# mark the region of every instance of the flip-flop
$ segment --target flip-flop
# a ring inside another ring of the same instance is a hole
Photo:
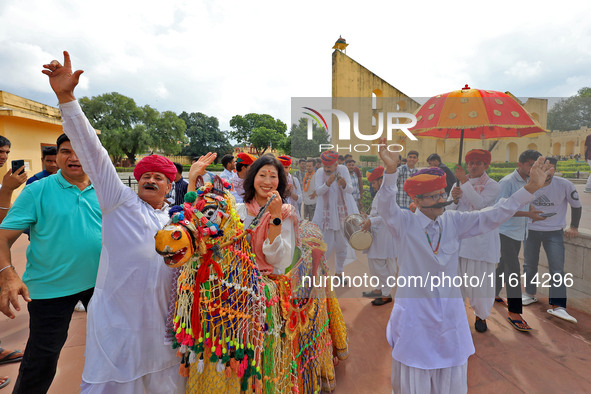
[[[532,330],[532,328],[527,324],[525,320],[521,319],[520,321],[519,319],[513,320],[509,317],[507,317],[507,319],[514,328],[519,331],[524,332],[528,332]],[[523,327],[520,327],[519,324],[523,325]]]
[[[507,308],[508,308],[508,305],[504,298],[498,297],[496,297],[495,300],[495,302],[500,304]]]
[[[0,365],[21,361],[23,357],[22,355],[17,357],[12,357],[18,354],[22,354],[23,353],[19,350],[15,350],[4,357],[0,359]],[[0,355],[4,350],[5,349],[0,348]]]
[[[4,382],[0,384],[0,389],[4,388],[5,387],[10,383],[10,378],[9,380],[8,376]]]

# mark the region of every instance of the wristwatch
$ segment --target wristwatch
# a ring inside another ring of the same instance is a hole
[[[277,226],[281,225],[282,221],[281,219],[277,217],[278,218],[274,218],[271,222],[273,225]]]

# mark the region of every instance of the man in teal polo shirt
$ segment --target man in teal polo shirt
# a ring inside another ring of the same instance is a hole
[[[68,328],[75,305],[80,299],[86,308],[92,295],[96,279],[101,247],[101,212],[93,186],[73,150],[67,136],[63,135],[57,139],[57,160],[60,170],[57,174],[46,177],[28,186],[23,190],[0,226],[0,311],[10,318],[15,317],[10,305],[19,311],[18,294],[28,303],[30,333],[13,393],[46,393],[55,375],[59,355],[67,337]],[[28,259],[22,281],[11,266],[10,248],[26,228],[30,228],[30,243],[26,253]]]

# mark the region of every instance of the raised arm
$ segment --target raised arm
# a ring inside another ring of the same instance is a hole
[[[377,142],[383,145],[379,151],[380,156],[385,164],[385,171],[382,184],[375,198],[378,198],[378,215],[382,217],[383,221],[387,226],[391,233],[397,236],[406,228],[405,221],[405,213],[401,210],[396,201],[398,172],[396,172],[399,161],[399,153],[389,152],[385,147],[386,143],[386,139],[381,139]]]
[[[498,227],[504,222],[512,217],[522,207],[535,199],[534,193],[542,187],[543,187],[548,176],[552,175],[555,171],[553,167],[546,163],[544,157],[540,157],[534,164],[530,172],[530,177],[528,183],[522,188],[508,198],[499,200],[492,208],[479,211],[468,212],[464,212],[453,217],[457,225],[459,238],[467,238],[479,235],[492,230]]]
[[[56,59],[44,65],[43,73],[49,77],[50,85],[59,100],[64,132],[70,139],[73,148],[77,155],[84,170],[88,175],[93,184],[102,210],[109,211],[111,207],[116,206],[119,202],[123,192],[128,189],[120,180],[107,152],[102,145],[95,130],[88,121],[74,95],[74,89],[78,83],[83,70],[78,70],[72,73],[70,57],[67,51],[64,51],[64,63],[63,67]]]

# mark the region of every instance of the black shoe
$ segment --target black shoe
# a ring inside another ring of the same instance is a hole
[[[486,320],[483,320],[478,317],[476,317],[476,320],[474,326],[476,330],[477,331],[482,333],[483,332],[487,331],[487,325]]]
[[[372,305],[377,306],[385,305],[386,304],[392,302],[392,297],[382,297],[374,299],[371,303]]]

